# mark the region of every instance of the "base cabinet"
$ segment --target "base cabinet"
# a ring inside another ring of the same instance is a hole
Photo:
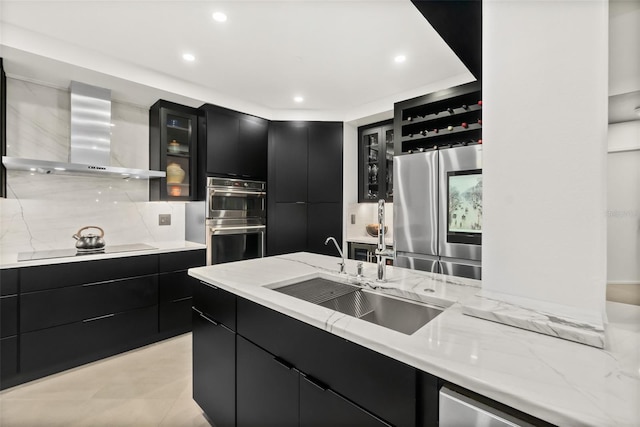
[[[187,268],[205,265],[205,249],[140,255],[109,259],[92,260],[0,270],[0,389],[7,388],[171,337],[191,330],[191,300],[193,280],[187,273]]]
[[[209,419],[213,420],[216,427],[236,426],[236,408],[235,404],[236,386],[235,374],[236,370],[235,333],[221,324],[194,308],[193,313],[193,398],[203,410]]]
[[[236,426],[266,425],[295,426],[357,425],[362,426],[428,426],[437,425],[437,411],[422,401],[437,401],[437,378],[397,361],[315,327],[201,282],[194,291],[194,305],[200,326],[196,326],[194,317],[193,356],[194,398],[216,427],[231,422],[231,408],[236,411]],[[231,343],[235,335],[235,346]]]
[[[391,425],[379,419],[348,400],[335,393],[334,391],[314,382],[307,377],[300,375],[300,420],[299,425],[306,427],[341,426],[378,427]]]
[[[298,380],[299,374],[294,368],[238,335],[237,345],[237,426],[248,427],[260,425],[286,426],[298,426]]]

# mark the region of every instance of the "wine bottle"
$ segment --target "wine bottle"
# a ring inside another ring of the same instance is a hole
[[[468,124],[465,122],[464,122],[460,125],[465,129],[469,128],[468,127]]]

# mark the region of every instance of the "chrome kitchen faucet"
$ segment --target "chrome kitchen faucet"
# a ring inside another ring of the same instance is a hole
[[[343,253],[336,240],[334,237],[328,237],[325,242],[324,244],[326,245],[330,242],[328,241],[333,241],[342,259],[341,263],[339,263],[340,267],[340,273],[346,273],[345,268],[345,262]]]

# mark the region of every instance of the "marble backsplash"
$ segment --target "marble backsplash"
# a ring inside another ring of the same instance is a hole
[[[104,228],[106,244],[116,244],[184,240],[184,203],[148,202],[148,181],[113,177],[49,175],[20,171],[7,171],[7,199],[0,199],[0,252],[9,253],[74,247],[75,241],[70,237],[84,225],[96,225]],[[8,77],[7,82],[7,156],[67,162],[70,148],[70,103],[68,90],[62,90]],[[111,166],[148,169],[148,108],[112,101]],[[172,214],[170,226],[158,226],[158,214]]]

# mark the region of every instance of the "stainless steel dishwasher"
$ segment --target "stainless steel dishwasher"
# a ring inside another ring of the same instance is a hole
[[[439,427],[511,427],[516,426],[529,427],[533,427],[533,425],[488,405],[456,392],[445,387],[441,387],[439,394]]]

